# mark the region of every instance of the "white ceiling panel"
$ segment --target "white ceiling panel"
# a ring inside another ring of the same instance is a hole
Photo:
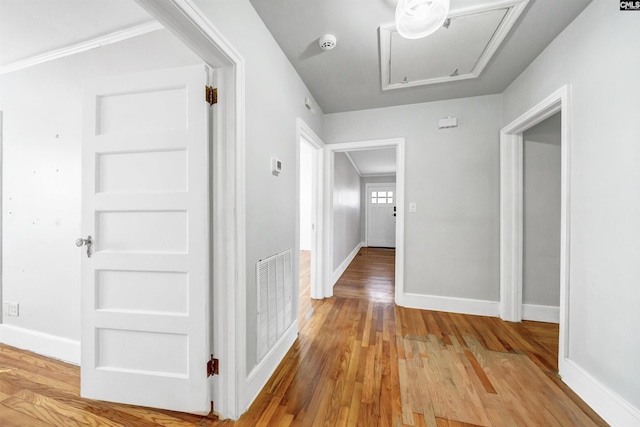
[[[391,31],[390,50],[390,84],[400,84],[431,81],[445,79],[452,76],[471,74],[507,12],[506,8],[462,16],[450,20],[448,27],[442,27],[430,36],[412,41],[401,36],[395,31]]]
[[[347,153],[362,176],[379,175],[387,175],[396,173],[396,148],[382,148],[380,149],[374,149],[351,151]]]
[[[443,26],[434,33],[425,38],[410,40],[401,37],[393,25],[380,26],[381,83],[383,90],[395,89],[455,81],[479,77],[530,0],[496,0],[492,2],[479,4],[475,6],[451,11]]]

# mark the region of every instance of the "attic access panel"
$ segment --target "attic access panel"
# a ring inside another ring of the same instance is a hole
[[[526,5],[528,0],[513,0],[451,11],[444,26],[429,36],[415,40],[405,39],[397,33],[394,25],[380,26],[381,73],[383,90],[395,89],[407,87],[432,84],[478,77],[505,37]]]

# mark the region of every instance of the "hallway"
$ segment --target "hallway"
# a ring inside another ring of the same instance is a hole
[[[335,287],[336,298],[312,301],[315,312],[301,329],[299,337],[247,413],[236,423],[174,412],[88,400],[79,398],[79,368],[0,344],[0,418],[3,426],[87,426],[318,426],[427,426],[446,427],[483,426],[603,426],[607,424],[557,378],[557,325],[533,322],[507,323],[495,318],[402,308],[393,305],[393,250],[363,248]]]
[[[340,278],[334,287],[334,296],[338,297],[367,299],[372,301],[394,303],[395,279],[395,249],[381,248],[371,248],[363,247]]]
[[[394,250],[363,247],[334,288],[335,297],[313,302],[315,312],[300,332],[299,338],[250,409],[236,425],[243,426],[299,425],[356,426],[515,426],[589,426],[608,425],[557,378],[558,325],[535,322],[508,323],[495,318],[401,308],[393,304]]]

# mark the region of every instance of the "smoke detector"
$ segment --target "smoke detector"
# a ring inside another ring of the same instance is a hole
[[[336,45],[336,38],[334,35],[330,34],[326,34],[319,38],[319,45],[322,50],[329,50],[333,49]]]

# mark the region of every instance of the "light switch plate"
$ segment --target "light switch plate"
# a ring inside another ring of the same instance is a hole
[[[5,302],[5,306],[4,307],[6,316],[15,316],[15,317],[19,316],[19,303],[15,302]]]

